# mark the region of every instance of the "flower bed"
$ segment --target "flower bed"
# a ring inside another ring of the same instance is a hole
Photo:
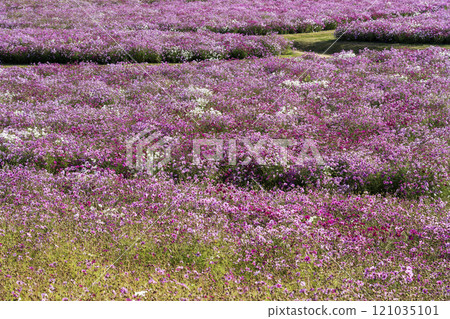
[[[341,39],[349,41],[373,41],[407,43],[421,43],[444,44],[450,44],[450,28],[449,24],[450,16],[450,10],[446,9],[442,9],[434,12],[428,12],[413,16],[390,18],[353,23],[349,25],[342,25],[338,27],[335,33],[336,37],[340,37],[342,35]]]
[[[183,62],[197,60],[215,60],[220,59],[243,58],[250,56],[262,57],[279,54],[288,47],[287,41],[280,37],[270,36],[248,36],[237,34],[219,34],[206,31],[200,32],[181,32],[150,30],[105,32],[101,30],[81,29],[60,30],[56,29],[0,29],[0,64],[25,64],[41,62],[54,62],[61,63],[87,61],[102,63],[113,63],[121,61],[140,62]]]

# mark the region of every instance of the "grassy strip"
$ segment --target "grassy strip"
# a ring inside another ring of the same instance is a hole
[[[294,49],[294,50],[291,49],[284,52],[280,56],[280,57],[285,58],[291,58],[300,57],[307,53],[308,52],[303,51],[299,51]],[[327,57],[331,57],[330,56],[329,54],[322,54],[318,53],[319,56],[327,58]]]

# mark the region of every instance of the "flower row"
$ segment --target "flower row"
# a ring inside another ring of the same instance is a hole
[[[0,64],[25,64],[41,62],[54,62],[61,63],[87,61],[102,63],[113,63],[121,61],[142,62],[181,62],[197,60],[209,60],[239,58],[250,56],[262,57],[281,53],[287,46],[287,41],[280,37],[272,36],[249,36],[237,34],[219,34],[206,31],[198,32],[181,32],[150,30],[140,30],[136,31],[128,30],[116,31],[112,33],[101,30],[77,29],[64,30],[54,29],[0,29]]]

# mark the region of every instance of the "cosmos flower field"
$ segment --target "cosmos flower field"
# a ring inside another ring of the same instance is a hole
[[[291,45],[278,34],[338,28],[337,35],[353,21],[352,27],[398,19],[412,20],[444,9],[445,1],[382,1],[366,10],[369,2],[343,1],[287,1],[278,6],[272,0],[246,1],[64,1],[59,8],[49,1],[13,1],[0,3],[0,63],[25,65],[0,66],[0,300],[448,300],[450,295],[450,143],[450,50],[436,46],[422,50],[346,51],[325,57],[310,53],[294,58],[276,57]],[[129,141],[143,132],[167,139],[158,151],[170,151],[170,160],[157,164],[151,172],[129,162],[150,161],[150,156],[129,155]],[[420,21],[443,33],[440,22],[428,18]],[[222,156],[213,159],[215,143],[222,145]],[[283,147],[279,141],[296,141]]]

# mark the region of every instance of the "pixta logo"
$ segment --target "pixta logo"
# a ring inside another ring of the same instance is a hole
[[[201,166],[206,162],[214,162],[234,166],[238,165],[245,166],[251,163],[258,165],[279,165],[283,166],[302,165],[307,161],[314,159],[317,165],[325,165],[324,161],[314,140],[308,139],[303,141],[299,141],[292,139],[261,139],[256,141],[246,137],[240,138],[224,140],[225,139],[195,139],[190,142],[192,147],[192,165]],[[158,131],[152,130],[144,130],[126,141],[126,165],[131,168],[141,171],[146,171],[149,175],[153,175],[158,171],[162,170],[172,159],[171,154],[173,146],[179,139],[167,136]],[[293,152],[294,147],[298,153]],[[266,154],[271,154],[269,159]]]
[[[272,148],[277,148],[278,157],[278,164],[283,166],[296,165],[303,165],[305,161],[310,159],[308,152],[312,153],[314,159],[318,165],[325,165],[324,161],[320,153],[314,140],[308,139],[302,142],[291,139],[266,139],[257,141],[252,143],[249,138],[243,138],[241,139],[234,139],[226,140],[220,139],[195,139],[193,142],[193,165],[200,165],[202,160],[219,162],[223,160],[226,154],[228,159],[228,165],[248,165],[254,160],[257,165],[268,165],[266,158],[261,154],[264,154]],[[244,147],[246,158],[237,164],[237,147],[239,142]],[[288,147],[300,146],[301,144],[301,150],[300,154],[292,154]],[[201,150],[204,146],[215,149],[213,153],[203,154]],[[224,146],[226,142],[228,145],[228,151],[225,155]]]

